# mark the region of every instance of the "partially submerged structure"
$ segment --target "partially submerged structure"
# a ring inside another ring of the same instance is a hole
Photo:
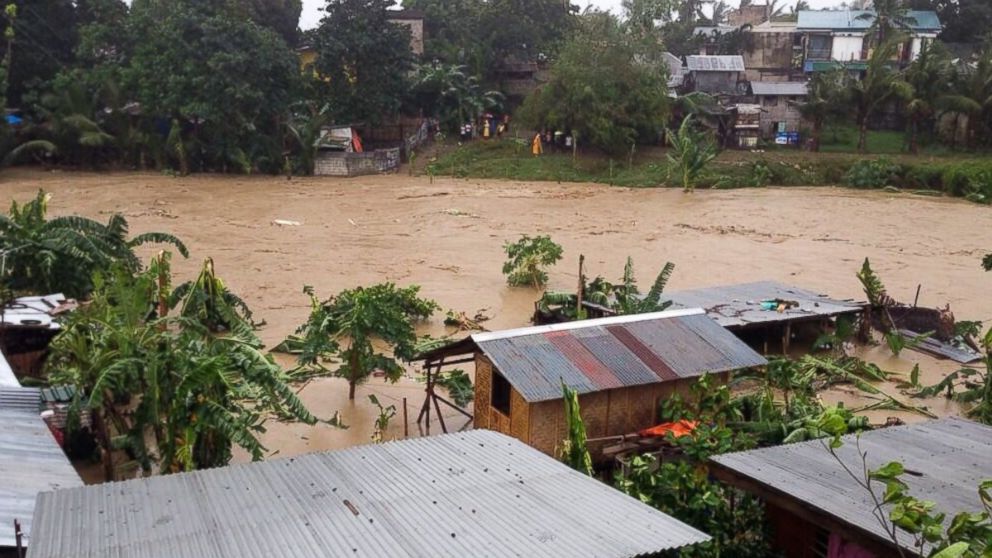
[[[40,416],[41,398],[39,389],[5,385],[0,388],[0,493],[0,556],[17,556],[18,548],[22,549],[29,546],[36,498],[39,492],[82,486],[82,481],[61,449],[49,428]],[[19,534],[15,529],[15,521],[20,527]]]
[[[552,456],[563,439],[567,439],[562,384],[577,391],[588,437],[597,438],[626,435],[656,424],[658,403],[678,392],[685,392],[698,377],[707,373],[722,375],[731,371],[766,365],[767,361],[698,309],[619,316],[477,334],[421,355],[428,378],[428,397],[424,408],[430,412],[432,380],[443,367],[466,362],[475,363],[474,426],[506,433]],[[592,444],[590,449],[595,455],[601,447]]]
[[[803,558],[815,556],[894,556],[898,554],[895,544],[886,533],[875,515],[876,504],[872,497],[828,451],[822,440],[804,442],[711,457],[711,473],[721,480],[764,499],[774,547],[788,558]],[[836,450],[838,458],[858,475],[863,470],[862,451],[870,470],[896,460],[904,464],[907,474],[901,478],[908,486],[908,494],[935,502],[938,510],[948,513],[947,522],[958,512],[978,512],[984,510],[978,496],[978,484],[992,476],[992,427],[958,418],[949,418],[907,426],[897,426],[844,437],[844,445]],[[900,531],[899,542],[908,555],[915,555],[910,535]],[[822,548],[845,549],[852,553],[815,553]],[[871,554],[856,554],[852,551],[859,548]],[[875,490],[884,492],[884,485],[877,484]]]
[[[39,495],[30,558],[79,558],[95,556],[158,558],[197,556],[220,558],[362,556],[376,557],[467,556],[525,556],[561,558],[583,555],[616,558],[650,555],[709,540],[705,534],[498,432],[478,431],[391,442],[282,459],[56,491]]]
[[[348,177],[384,173],[396,170],[401,164],[401,147],[370,150],[365,149],[355,127],[350,125],[324,126],[314,145],[317,150],[314,165],[314,174],[320,176],[331,176]]]
[[[708,316],[754,346],[760,345],[766,354],[769,348],[768,343],[771,338],[781,336],[783,352],[787,352],[794,327],[799,324],[825,325],[840,316],[856,317],[864,312],[866,304],[847,300],[838,300],[804,289],[772,281],[755,282],[679,291],[664,295],[673,303],[671,308],[703,308]]]

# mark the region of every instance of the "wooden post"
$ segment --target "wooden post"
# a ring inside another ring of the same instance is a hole
[[[25,554],[23,544],[23,534],[20,522],[17,518],[14,521],[15,540],[16,550],[16,554],[18,558],[24,558]]]
[[[432,375],[430,369],[430,365],[427,368],[427,381],[425,405],[426,413],[426,424],[425,431],[428,436],[430,433],[430,400],[433,393],[431,382],[432,382]]]
[[[403,399],[403,410],[404,432],[404,438],[407,438],[409,435],[408,414],[407,403],[407,399],[405,396]]]
[[[577,288],[577,299],[576,318],[580,319],[584,318],[583,305],[582,307],[585,282],[583,273],[584,255],[580,253],[579,260],[578,285]]]
[[[784,327],[783,339],[782,344],[782,351],[784,356],[787,356],[789,349],[791,338],[791,323],[786,323]]]

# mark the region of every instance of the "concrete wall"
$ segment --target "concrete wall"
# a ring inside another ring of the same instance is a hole
[[[802,118],[797,108],[789,102],[790,96],[759,96],[758,101],[762,108],[760,120],[761,137],[767,139],[774,138],[777,131],[774,123],[781,122],[786,122],[786,132],[792,132],[799,131],[802,125]],[[794,100],[802,100],[799,96]],[[769,104],[771,102],[776,104]]]
[[[318,153],[315,163],[315,175],[322,176],[338,176],[345,177],[384,173],[397,169],[400,164],[400,148],[374,150],[373,152],[352,153],[337,151],[322,151]]]
[[[409,29],[411,36],[410,48],[415,55],[420,56],[424,54],[424,21],[421,19],[397,19],[389,21],[397,25],[401,25]]]
[[[845,36],[835,35],[833,39],[831,56],[834,61],[853,61],[862,60],[862,55],[864,39],[863,35],[858,34],[851,36]]]
[[[801,65],[794,64],[793,58],[794,54],[793,45],[795,34],[791,32],[785,33],[752,33],[753,50],[744,53],[744,62],[746,70],[746,76],[749,81],[788,81],[793,70],[800,71]]]

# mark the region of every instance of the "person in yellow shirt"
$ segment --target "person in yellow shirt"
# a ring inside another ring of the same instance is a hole
[[[535,136],[532,141],[532,153],[535,157],[541,155],[543,152],[542,137],[539,131]]]

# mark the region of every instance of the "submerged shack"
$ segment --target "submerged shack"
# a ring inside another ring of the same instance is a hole
[[[517,556],[563,558],[583,555],[614,558],[654,555],[710,540],[707,535],[609,486],[504,435],[487,431],[470,432],[390,442],[306,455],[57,491],[38,496],[30,558],[79,558],[99,556],[166,558],[208,556],[216,558],[329,557]]]
[[[956,513],[984,511],[977,489],[984,479],[992,478],[992,427],[958,418],[947,418],[905,426],[896,426],[843,437],[844,445],[835,451],[843,466],[830,454],[824,441],[816,440],[711,457],[711,473],[722,481],[759,497],[764,501],[771,530],[773,548],[788,558],[809,558],[820,556],[888,557],[902,554],[915,556],[917,551],[909,534],[899,531],[900,552],[875,515],[877,505],[870,494],[844,468],[859,472],[863,471],[862,452],[868,469],[875,469],[893,461],[900,461],[908,473],[901,478],[908,486],[908,494],[935,502],[937,509],[947,513],[948,523]],[[885,490],[883,482],[874,487],[879,495]]]
[[[656,425],[658,404],[678,392],[687,393],[689,386],[702,374],[711,373],[725,378],[727,372],[766,365],[766,360],[696,308],[672,311],[619,316],[477,334],[421,355],[428,375],[428,400],[424,405],[429,410],[431,380],[443,367],[472,362],[475,366],[474,426],[508,434],[551,456],[567,436],[563,403],[562,384],[577,391],[588,437],[597,438],[626,435]],[[594,455],[603,448],[590,443]]]
[[[770,346],[788,353],[791,341],[798,328],[808,326],[815,334],[842,316],[856,318],[865,311],[866,304],[848,300],[839,300],[801,288],[787,285],[773,281],[754,282],[678,291],[664,295],[673,302],[671,308],[703,308],[708,316],[753,346],[761,349],[767,355]]]

